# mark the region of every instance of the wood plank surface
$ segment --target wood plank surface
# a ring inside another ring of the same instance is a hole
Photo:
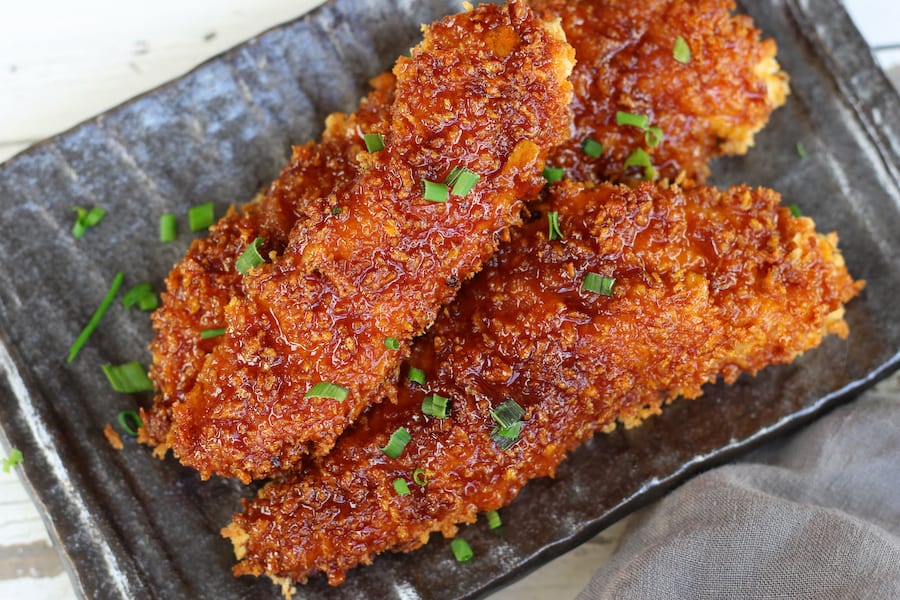
[[[3,2],[0,11],[0,162],[35,142],[69,128],[83,120],[180,75],[206,59],[266,29],[302,14],[321,0],[193,0],[189,1],[157,0],[151,3],[122,2],[118,0],[33,0],[29,2]],[[44,527],[42,519],[14,472],[0,474],[0,598],[19,598],[31,600],[68,600],[77,597]],[[609,557],[627,524],[627,518],[582,546],[549,563],[526,578],[493,595],[492,600],[531,600],[572,598],[586,584],[592,572]],[[846,0],[848,8],[879,60],[900,90],[900,3],[896,0]],[[900,379],[896,376],[881,386],[900,394]]]

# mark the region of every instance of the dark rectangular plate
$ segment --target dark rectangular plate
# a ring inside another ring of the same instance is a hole
[[[338,0],[296,21],[270,31],[202,65],[187,75],[30,149],[0,166],[0,401],[0,417],[7,441],[25,451],[24,476],[83,594],[91,598],[273,598],[277,591],[267,580],[231,578],[232,548],[218,533],[248,490],[225,480],[202,481],[170,459],[160,462],[129,440],[121,453],[107,445],[100,431],[120,411],[151,399],[112,394],[98,365],[148,359],[149,318],[115,305],[74,365],[65,365],[66,350],[97,305],[116,271],[125,271],[129,285],[148,279],[159,288],[168,269],[188,247],[190,234],[169,245],[157,242],[158,216],[213,199],[221,216],[228,204],[245,202],[276,175],[289,156],[289,146],[317,136],[327,112],[353,109],[369,77],[381,71],[418,39],[419,25],[460,7],[452,0]],[[816,220],[821,230],[837,229],[852,274],[869,282],[864,293],[848,306],[849,340],[832,338],[791,365],[769,369],[729,387],[714,385],[700,401],[677,403],[639,429],[600,436],[573,454],[554,480],[534,481],[503,514],[509,530],[500,539],[478,525],[465,530],[478,559],[458,566],[440,539],[413,554],[381,556],[373,566],[352,571],[344,587],[330,590],[320,578],[303,590],[303,598],[468,598],[501,586],[570,548],[697,471],[722,462],[754,444],[808,421],[888,374],[900,361],[900,242],[900,103],[837,0],[768,0],[743,4],[761,28],[780,43],[779,59],[792,76],[793,93],[748,156],[715,164],[716,183],[744,182],[774,187]],[[73,205],[104,205],[108,218],[81,241],[70,236]],[[809,154],[801,160],[794,149],[802,141]]]

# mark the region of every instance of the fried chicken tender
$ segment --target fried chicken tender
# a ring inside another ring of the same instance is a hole
[[[423,43],[395,65],[396,91],[383,151],[367,156],[357,178],[324,199],[330,214],[317,223],[294,226],[284,252],[241,278],[245,295],[233,298],[225,308],[226,335],[208,356],[183,402],[172,407],[172,423],[167,442],[178,458],[208,478],[213,472],[247,481],[296,467],[305,455],[327,453],[340,433],[370,404],[383,398],[412,340],[432,322],[439,309],[492,254],[509,226],[519,223],[524,198],[534,197],[542,187],[540,172],[546,152],[566,139],[570,126],[572,50],[557,23],[537,19],[523,2],[512,2],[507,6],[485,5],[427,26]],[[444,182],[454,168],[465,168],[481,176],[474,188],[463,197],[455,195],[446,202],[429,202],[422,197],[423,181]],[[322,382],[335,384],[347,392],[344,399],[316,397],[309,392]],[[400,350],[389,347],[385,340],[397,340]]]
[[[568,39],[575,49],[577,63],[572,78],[575,90],[573,135],[569,141],[552,154],[547,163],[564,168],[569,179],[601,182],[626,173],[639,178],[646,175],[641,167],[625,168],[626,160],[636,149],[647,152],[658,175],[674,181],[682,171],[693,181],[702,182],[709,175],[708,161],[716,156],[745,153],[753,143],[754,134],[764,126],[773,110],[784,103],[788,90],[787,78],[775,60],[776,44],[772,39],[763,40],[748,16],[730,14],[735,6],[733,0],[648,0],[641,2],[625,2],[618,0],[530,0],[535,10],[560,16]],[[617,111],[647,117],[647,126],[660,127],[664,137],[657,146],[648,145],[644,128],[617,124]],[[687,43],[691,57],[686,64],[674,59],[673,48],[679,36]],[[582,144],[588,137],[603,145],[603,153],[594,159],[582,150]]]
[[[355,178],[357,167],[356,156],[365,150],[359,131],[386,131],[389,105],[393,102],[394,76],[386,72],[372,80],[373,90],[362,102],[357,113],[349,116],[337,113],[328,117],[321,142],[294,147],[292,158],[279,177],[259,199],[244,206],[240,213],[232,209],[210,231],[208,236],[194,241],[183,258],[168,275],[161,308],[153,313],[152,320],[157,333],[151,344],[153,360],[149,373],[156,384],[157,394],[151,411],[142,410],[143,427],[139,430],[139,441],[157,446],[157,454],[163,455],[168,447],[166,441],[170,429],[172,406],[181,403],[193,385],[207,355],[220,342],[219,338],[202,339],[201,331],[223,327],[225,308],[234,296],[242,295],[242,277],[235,267],[235,261],[255,238],[263,237],[265,242],[260,249],[263,254],[284,252],[292,225],[308,226],[323,219],[327,213],[326,200],[334,188]]]
[[[549,241],[547,218],[542,215],[525,225],[443,312],[429,333],[415,342],[409,364],[428,373],[424,388],[408,382],[398,389],[397,402],[372,406],[326,455],[298,473],[265,486],[222,533],[233,542],[239,561],[234,574],[267,575],[278,581],[304,582],[316,573],[326,573],[330,584],[341,584],[347,570],[387,550],[407,552],[424,544],[432,531],[454,536],[460,523],[474,522],[478,513],[506,506],[530,478],[552,476],[566,454],[598,431],[636,424],[675,397],[699,397],[702,385],[719,377],[732,383],[741,371],[753,373],[769,364],[782,363],[819,344],[825,334],[847,335],[842,306],[862,288],[847,272],[833,235],[818,235],[810,218],[793,218],[774,192],[740,186],[721,192],[713,188],[665,189],[645,183],[635,190],[606,184],[590,189],[569,183],[553,187],[552,197],[539,211],[557,211],[565,240]],[[510,397],[526,410],[518,442],[505,452],[490,437],[495,424],[489,412]],[[450,416],[440,419],[422,414],[422,399],[431,392],[450,398]],[[587,272],[616,279],[610,297],[581,289]],[[381,449],[400,426],[412,436],[399,458],[390,458]],[[392,485],[397,477],[408,481],[411,494],[399,496]],[[414,469],[422,468],[428,481],[424,486],[412,483]]]

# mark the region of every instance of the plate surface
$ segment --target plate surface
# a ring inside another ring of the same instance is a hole
[[[150,359],[146,347],[152,335],[148,317],[115,305],[73,365],[65,365],[66,350],[101,299],[117,270],[126,273],[126,286],[148,279],[160,290],[165,273],[190,244],[190,234],[169,245],[157,242],[158,216],[165,211],[184,215],[187,207],[214,199],[220,216],[228,204],[245,202],[274,177],[289,156],[289,146],[316,137],[328,112],[353,109],[371,76],[385,69],[419,37],[418,25],[460,8],[453,0],[337,0],[294,22],[276,28],[216,58],[182,78],[97,117],[0,165],[0,232],[0,421],[8,441],[25,452],[24,475],[83,593],[89,598],[276,598],[269,581],[231,578],[231,546],[217,534],[249,491],[227,480],[205,482],[170,459],[162,463],[129,439],[121,453],[109,448],[100,431],[120,411],[150,402],[150,397],[113,394],[98,365]],[[741,379],[733,386],[710,385],[704,399],[676,403],[642,427],[595,438],[563,464],[555,481],[533,481],[504,513],[507,531],[499,538],[478,524],[464,531],[479,559],[458,566],[441,539],[412,554],[380,556],[372,567],[351,571],[345,586],[333,590],[318,579],[303,590],[303,598],[469,598],[503,585],[582,541],[699,470],[724,461],[754,444],[804,423],[877,381],[900,364],[900,102],[836,0],[766,0],[742,5],[780,46],[779,59],[791,74],[793,93],[747,156],[714,164],[715,184],[742,182],[773,187],[815,219],[821,231],[837,229],[850,271],[869,285],[848,307],[849,340],[832,339],[792,364]],[[107,220],[79,241],[69,235],[74,205],[107,207]],[[809,155],[800,160],[794,147],[802,141]]]

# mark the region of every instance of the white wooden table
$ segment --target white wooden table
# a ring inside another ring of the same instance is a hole
[[[6,0],[0,4],[0,161],[44,138],[64,130],[135,95],[182,74],[200,62],[268,28],[295,17],[318,4],[320,0],[157,0],[147,3],[122,0],[31,0],[26,2]],[[67,600],[77,597],[35,508],[15,474],[0,473],[0,599]],[[619,523],[584,545],[555,560],[523,580],[493,595],[491,600],[535,600],[547,598],[571,598],[585,585],[594,569],[608,557],[625,523]],[[896,0],[844,0],[880,62],[900,89],[900,3]],[[882,385],[897,387],[898,377]]]

